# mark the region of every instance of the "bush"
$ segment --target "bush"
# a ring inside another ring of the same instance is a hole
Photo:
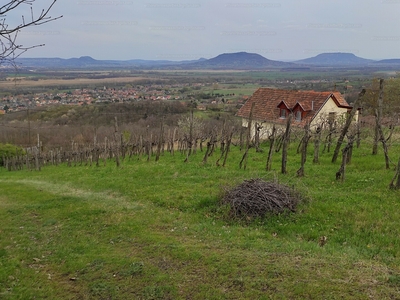
[[[280,214],[286,212],[295,212],[297,206],[301,199],[300,194],[289,187],[275,182],[267,182],[261,179],[251,179],[245,181],[236,187],[230,190],[228,190],[223,194],[222,204],[229,206],[231,216],[235,218],[254,217],[264,217],[270,214]]]
[[[2,167],[4,163],[3,161],[3,157],[12,157],[18,155],[16,154],[20,154],[24,153],[24,151],[21,147],[10,144],[4,144],[0,143],[0,164]]]

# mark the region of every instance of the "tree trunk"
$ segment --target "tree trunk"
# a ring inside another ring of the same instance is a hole
[[[385,159],[385,163],[386,169],[389,169],[390,167],[390,160],[389,156],[388,151],[387,139],[385,139],[382,129],[381,124],[380,124],[377,126],[379,135],[379,139],[381,142],[383,147]],[[391,134],[390,134],[388,139],[390,139]]]
[[[343,182],[345,178],[345,174],[346,164],[347,162],[350,149],[353,147],[354,137],[354,135],[350,136],[349,136],[348,140],[348,144],[346,146],[342,151],[342,161],[341,166],[336,174],[336,180],[342,179],[340,180]]]
[[[154,160],[158,161],[160,157],[161,153],[161,147],[163,142],[164,128],[163,120],[161,120],[160,130],[159,137],[158,141],[156,155],[156,159]]]
[[[301,165],[298,171],[297,172],[297,176],[302,177],[304,176],[304,167],[306,160],[307,154],[307,150],[308,142],[310,138],[309,128],[309,124],[307,123],[304,128],[304,133],[302,145],[301,150]]]
[[[338,139],[332,160],[333,163],[336,162],[339,152],[342,143],[347,132],[358,109],[358,104],[362,96],[365,94],[366,90],[364,88],[359,94],[355,102],[351,111],[346,120],[346,122]]]
[[[380,78],[380,90],[378,100],[378,107],[376,111],[375,110],[376,124],[375,130],[377,133],[378,138],[377,141],[381,141],[383,148],[384,152],[386,169],[390,169],[390,161],[388,153],[388,147],[387,142],[391,137],[393,131],[391,129],[391,131],[387,140],[384,136],[382,128],[382,120],[383,98],[383,84],[384,80]],[[375,149],[375,139],[374,141],[373,154],[377,154],[377,149]],[[374,150],[376,150],[376,153],[374,153]]]
[[[395,175],[392,180],[389,186],[392,189],[400,189],[400,158],[399,158],[397,166]]]
[[[250,147],[251,137],[252,120],[254,108],[255,106],[255,102],[253,102],[251,108],[249,116],[248,124],[247,128],[246,145],[246,149],[239,164],[240,170],[243,166],[244,171],[246,169],[247,163],[248,152]]]
[[[119,167],[120,165],[119,155],[118,138],[118,128],[117,117],[115,117],[114,130],[115,130],[114,135],[115,148],[114,153],[116,161],[116,166]]]
[[[224,137],[224,146],[220,156],[216,162],[216,165],[219,166],[220,166],[219,162],[222,158],[223,160],[223,165],[221,166],[225,166],[225,165],[230,148],[230,146],[233,134],[233,129],[229,135],[229,136]],[[225,139],[226,137],[226,141]]]
[[[35,159],[36,165],[36,169],[37,171],[41,171],[40,159],[41,151],[40,147],[41,145],[39,134],[37,134],[37,149]]]
[[[357,132],[356,147],[359,148],[361,143],[361,123],[360,119],[361,119],[359,115],[357,122]]]
[[[325,151],[325,148],[327,148],[327,153],[330,153],[331,145],[332,147],[332,142],[333,138],[332,138],[336,130],[335,122],[332,120],[328,120],[329,129],[328,134],[325,141],[323,152]]]
[[[244,141],[243,134],[244,136],[245,127],[242,126],[240,130],[239,145],[240,150],[241,152],[244,147]]]
[[[318,126],[315,133],[314,142],[314,152],[313,163],[319,163],[319,153],[320,149],[321,137],[322,127],[323,125],[319,126]]]
[[[260,131],[262,128],[262,126],[257,123],[259,122],[255,122],[255,126],[254,130],[255,130],[254,142],[256,150],[256,152],[261,152],[260,145]]]
[[[380,113],[375,113],[375,120],[374,135],[372,151],[372,155],[376,155],[378,154],[378,150],[379,134],[379,130],[378,128],[380,123],[379,114]]]
[[[282,148],[282,161],[281,172],[282,174],[286,174],[287,172],[287,162],[288,148],[290,140],[290,134],[292,117],[292,113],[290,113],[287,120],[286,129],[283,137]]]
[[[222,167],[223,166],[224,167],[226,163],[231,144],[233,135],[233,128],[231,132],[231,133],[227,141],[226,149],[224,158],[223,163]]]
[[[193,122],[194,124],[193,110],[191,110],[190,124],[189,131],[189,137],[187,141],[187,144],[188,148],[187,155],[184,161],[184,162],[188,162],[189,158],[190,154],[191,155],[193,143]]]
[[[224,152],[225,148],[225,144],[227,136],[225,135],[227,135],[226,130],[226,119],[223,120],[223,125],[221,131],[221,144],[220,148],[221,152]]]
[[[273,150],[275,142],[276,136],[276,130],[275,123],[272,128],[272,131],[270,137],[269,135],[269,140],[270,142],[268,155],[266,165],[266,171],[270,171],[272,167],[272,158]]]

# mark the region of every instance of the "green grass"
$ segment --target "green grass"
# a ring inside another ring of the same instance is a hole
[[[199,152],[191,156],[188,163],[183,162],[185,156],[179,153],[174,156],[165,153],[158,162],[133,159],[124,161],[119,169],[110,161],[106,166],[56,167],[44,167],[41,172],[29,171],[9,172],[0,168],[0,299],[369,299],[395,299],[400,297],[400,229],[398,225],[400,192],[387,189],[395,171],[385,169],[383,153],[372,157],[370,144],[354,150],[352,165],[347,166],[346,179],[343,183],[335,180],[335,174],[340,165],[330,163],[332,153],[322,153],[320,164],[312,164],[311,147],[303,178],[295,177],[301,158],[294,153],[297,145],[292,143],[287,175],[280,175],[280,153],[274,153],[273,172],[264,171],[267,150],[260,154],[251,149],[246,170],[239,169],[241,154],[235,147],[224,168],[215,166],[218,154],[210,157],[207,166],[201,163],[204,153]],[[228,220],[226,209],[217,205],[223,188],[253,177],[276,179],[299,190],[307,199],[295,214],[245,222]],[[390,150],[394,162],[400,154],[399,146],[395,144]],[[327,243],[323,248],[318,245],[321,236],[327,236]]]

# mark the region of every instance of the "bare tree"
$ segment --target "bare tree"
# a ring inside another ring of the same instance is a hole
[[[240,169],[242,168],[242,164],[245,171],[247,164],[247,159],[249,150],[251,146],[251,132],[253,117],[253,113],[255,105],[255,102],[253,102],[251,108],[250,112],[249,117],[247,128],[246,145],[245,153],[244,153],[242,158],[239,164]]]
[[[307,153],[307,148],[310,137],[311,139],[310,126],[308,122],[304,127],[304,135],[301,142],[301,166],[297,172],[297,176],[302,177],[304,176],[304,166],[306,161]]]
[[[287,172],[287,167],[286,169],[287,164],[288,148],[289,146],[291,129],[292,113],[290,113],[287,121],[286,128],[283,138],[282,147],[282,157],[281,172],[282,174],[286,174]]]
[[[119,151],[118,138],[119,134],[118,125],[117,117],[115,115],[114,130],[114,139],[115,147],[114,153],[116,160],[116,164],[118,168],[120,166]],[[112,147],[111,145],[110,147]]]
[[[7,61],[12,63],[13,60],[28,50],[36,47],[43,46],[43,45],[24,46],[17,43],[18,33],[28,27],[37,26],[60,18],[63,16],[53,17],[49,16],[50,11],[56,2],[58,0],[52,0],[50,4],[43,8],[39,14],[35,14],[33,7],[36,1],[37,0],[12,0],[0,5],[0,63]],[[14,13],[23,8],[26,5],[30,7],[30,13],[29,18],[21,14],[21,21],[14,25],[10,23],[8,16],[10,13]]]
[[[375,115],[376,123],[375,130],[377,133],[378,141],[381,141],[384,151],[386,167],[386,169],[390,169],[390,161],[388,151],[389,148],[388,143],[391,138],[392,135],[395,128],[395,126],[390,125],[390,129],[389,136],[386,138],[384,135],[382,127],[382,121],[383,99],[383,84],[384,80],[380,78],[380,90],[378,100],[378,107],[375,111]],[[376,138],[374,140],[373,154],[377,154],[377,143],[375,142]]]
[[[272,164],[272,159],[273,149],[275,144],[276,138],[276,128],[275,124],[273,124],[272,131],[268,138],[270,142],[269,150],[268,155],[267,161],[266,164],[266,170],[269,171],[271,170]]]
[[[361,98],[362,98],[366,91],[364,88],[358,95],[358,97],[355,102],[354,101],[353,107],[348,115],[344,126],[337,142],[332,159],[332,163],[336,162],[339,152],[342,143],[346,135],[355,115],[359,108],[359,103]]]
[[[355,134],[352,134],[348,136],[348,142],[346,146],[342,149],[342,163],[337,173],[336,171],[336,180],[342,179],[340,180],[343,182],[345,178],[346,163],[347,165],[348,160],[348,156],[350,153],[351,149],[352,149],[355,137]]]
[[[321,135],[324,124],[325,123],[322,123],[317,126],[314,136],[314,154],[313,163],[319,163],[319,156],[321,139]]]
[[[392,189],[400,189],[400,158],[397,165],[397,166],[395,175],[392,180],[389,186]]]

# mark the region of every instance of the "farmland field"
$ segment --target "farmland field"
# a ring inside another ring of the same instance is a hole
[[[0,82],[0,88],[8,89],[15,88],[42,87],[65,86],[84,86],[102,84],[109,83],[107,84],[112,84],[131,83],[137,81],[144,80],[146,77],[124,77],[102,78],[93,79],[89,78],[60,79],[54,79],[46,78],[35,80],[30,80],[23,78],[18,79],[18,77],[10,80]]]

